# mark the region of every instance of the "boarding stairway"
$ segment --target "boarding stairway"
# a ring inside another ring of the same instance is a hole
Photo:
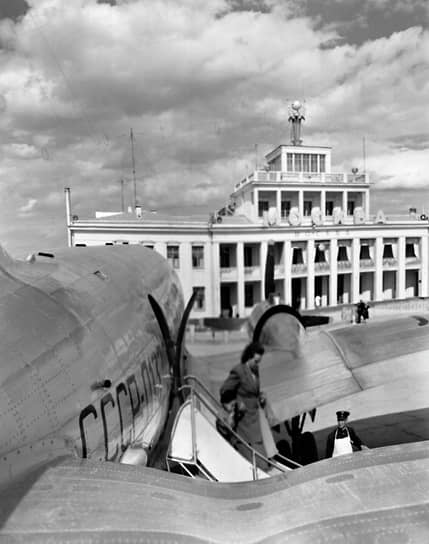
[[[240,445],[240,449],[246,453],[246,458],[226,439],[217,430],[216,423],[223,408],[219,402],[199,379],[191,374],[184,378],[184,385],[180,388],[186,397],[177,414],[174,423],[167,455],[167,466],[169,471],[176,472],[195,478],[204,478],[212,481],[233,482],[256,480],[287,472],[301,465],[277,453],[275,460],[266,458],[244,441],[233,429],[223,422],[235,443]]]

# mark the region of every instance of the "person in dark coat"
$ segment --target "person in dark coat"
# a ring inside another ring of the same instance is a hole
[[[237,407],[241,415],[237,423],[236,432],[249,444],[257,451],[263,455],[269,457],[273,456],[277,452],[267,451],[264,445],[264,441],[261,427],[260,418],[265,416],[260,414],[260,408],[264,407],[266,400],[260,390],[260,386],[258,365],[260,364],[264,351],[263,346],[258,343],[250,343],[243,351],[241,358],[241,363],[233,367],[220,389],[220,398],[222,403],[233,396],[237,402]],[[242,454],[248,458],[250,453],[241,443],[236,447]]]
[[[356,305],[357,320],[356,318],[357,323],[361,323],[362,318],[365,323],[369,316],[369,307],[371,307],[367,304],[361,299]]]
[[[238,440],[232,432],[237,430],[237,426],[239,421],[243,415],[243,412],[239,410],[239,406],[236,398],[236,394],[232,391],[226,391],[222,399],[222,408],[217,416],[216,423],[216,429],[232,446],[236,448]]]
[[[326,458],[352,453],[354,447],[359,450],[367,448],[362,442],[352,427],[347,425],[347,420],[350,413],[347,411],[336,411],[337,419],[337,428],[328,435],[326,447]]]

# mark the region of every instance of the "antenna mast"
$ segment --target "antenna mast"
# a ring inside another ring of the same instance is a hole
[[[134,139],[133,130],[131,127],[130,132],[131,151],[132,165],[133,180],[134,202],[134,209],[136,208],[137,204],[137,198],[136,177],[135,165],[134,144]]]
[[[363,138],[363,143],[362,141],[363,147],[363,166],[364,174],[366,174],[366,140],[364,135]]]
[[[124,181],[123,177],[120,181],[121,189],[121,210],[123,213],[125,208],[124,201]]]

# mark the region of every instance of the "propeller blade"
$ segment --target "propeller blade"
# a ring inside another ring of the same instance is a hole
[[[172,340],[167,321],[161,308],[157,301],[149,293],[148,298],[157,320],[167,349],[167,355],[171,371],[173,372],[174,378],[174,386],[175,394],[179,396],[179,390],[182,383],[182,370],[181,366],[182,352],[182,346],[188,318],[191,311],[197,294],[195,289],[188,302],[184,312],[182,316],[178,331],[176,342]]]
[[[282,313],[289,314],[295,317],[302,325],[305,329],[305,322],[299,312],[290,306],[283,304],[279,304],[274,306],[269,307],[262,315],[257,322],[253,332],[253,342],[259,342],[259,338],[261,334],[263,328],[266,322],[274,315]]]
[[[176,342],[175,364],[174,368],[176,369],[177,375],[180,384],[181,386],[182,375],[181,368],[182,346],[186,328],[187,322],[195,300],[197,293],[195,289],[187,304],[183,314],[181,320],[178,331]]]
[[[266,263],[265,266],[265,286],[264,297],[267,301],[270,297],[270,295],[275,293],[274,267],[275,265],[274,250],[275,246],[273,241],[269,241],[268,243]]]
[[[160,328],[167,350],[167,355],[170,367],[170,368],[174,373],[175,359],[175,346],[170,334],[169,328],[166,319],[162,310],[158,303],[152,295],[148,294],[148,298]]]

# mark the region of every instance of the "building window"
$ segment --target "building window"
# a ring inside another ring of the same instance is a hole
[[[303,215],[306,216],[311,216],[312,205],[312,201],[306,200],[304,200],[304,206]]]
[[[302,170],[302,154],[298,153],[294,155],[295,161],[294,168],[295,172],[301,172]]]
[[[263,217],[263,212],[266,211],[268,212],[269,208],[269,201],[261,200],[258,203],[258,215],[259,217]]]
[[[192,246],[192,267],[195,268],[204,268],[204,247],[202,246]]]
[[[231,264],[231,252],[229,247],[227,246],[220,246],[220,267],[223,268],[230,268]]]
[[[244,265],[245,267],[249,267],[253,266],[253,254],[252,247],[248,246],[244,246]]]
[[[360,260],[370,260],[371,258],[369,245],[363,244],[365,245],[361,245],[360,250]]]
[[[293,154],[291,153],[287,153],[287,170],[288,172],[292,172],[293,170]]]
[[[309,172],[310,170],[310,155],[308,154],[303,154],[303,171],[305,172]]]
[[[415,247],[413,243],[406,243],[406,258],[416,258]]]
[[[293,247],[292,263],[293,265],[298,264],[304,264],[302,248],[295,247],[294,249]]]
[[[348,257],[347,248],[346,246],[339,246],[338,249],[337,257],[337,261],[342,262],[347,262],[349,261]]]
[[[323,263],[327,262],[326,260],[326,256],[324,248],[323,250],[319,248],[319,244],[318,246],[317,244],[315,254],[315,258],[314,262],[317,263]]]
[[[319,166],[320,164],[319,171],[322,173],[326,172],[325,171],[325,155],[319,155]]]
[[[355,208],[355,202],[349,200],[347,203],[347,215],[353,215]]]
[[[317,164],[317,155],[315,154],[311,154],[311,172],[316,172],[318,171]]]
[[[291,207],[291,201],[281,201],[281,217],[283,218],[287,218],[289,215]]]
[[[248,283],[245,283],[245,294],[244,292],[245,300],[245,307],[252,307],[254,304],[254,292],[253,285]]]
[[[179,250],[179,246],[177,245],[167,245],[167,259],[172,267],[176,269],[180,268]]]
[[[394,257],[393,251],[392,244],[384,244],[383,253],[383,259],[393,259]]]
[[[333,216],[334,202],[335,201],[326,201],[325,206],[325,215],[328,216]]]
[[[193,287],[194,291],[196,292],[196,296],[194,304],[194,310],[199,311],[203,311],[205,308],[205,287]]]

